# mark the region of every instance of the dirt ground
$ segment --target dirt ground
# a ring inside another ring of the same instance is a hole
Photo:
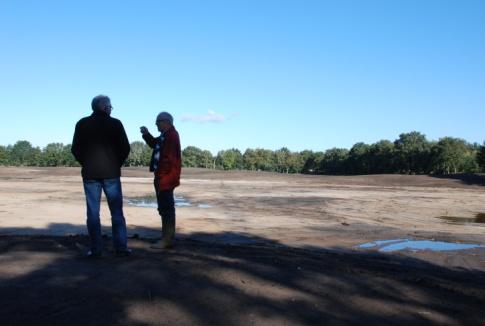
[[[82,257],[88,243],[85,224],[85,204],[80,172],[77,168],[0,168],[0,324],[161,325],[223,324],[228,325],[368,324],[399,325],[419,324],[466,325],[485,324],[485,248],[455,251],[411,250],[383,253],[376,248],[360,249],[355,246],[371,241],[402,238],[480,244],[485,244],[485,223],[458,223],[485,213],[485,183],[481,177],[463,176],[445,178],[393,175],[361,176],[309,176],[276,174],[260,172],[227,172],[185,168],[176,196],[191,202],[190,206],[177,207],[177,241],[175,249],[158,252],[148,247],[160,232],[160,219],[155,208],[132,206],[127,200],[153,195],[152,177],[145,169],[131,168],[123,170],[124,208],[133,255],[128,258],[116,258],[110,252],[110,218],[106,203],[102,203],[102,222],[104,227],[106,250],[103,259],[91,260]],[[455,218],[453,223],[439,217]]]

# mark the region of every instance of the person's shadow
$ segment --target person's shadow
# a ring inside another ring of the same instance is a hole
[[[436,265],[412,256],[337,248],[312,247],[300,248],[289,246],[268,238],[234,232],[179,234],[175,248],[167,251],[154,251],[149,249],[151,239],[134,237],[140,229],[127,229],[132,236],[129,242],[134,254],[128,258],[116,258],[109,254],[95,260],[82,257],[90,239],[85,235],[57,236],[34,236],[4,235],[8,230],[0,228],[0,319],[3,325],[41,324],[98,325],[244,325],[248,324],[301,325],[421,325],[438,324],[444,320],[448,324],[474,325],[485,324],[483,305],[485,298],[485,271]],[[84,225],[53,224],[36,234],[50,234],[54,231],[82,229]],[[107,235],[103,240],[108,247],[112,243]],[[25,234],[33,230],[24,229]]]

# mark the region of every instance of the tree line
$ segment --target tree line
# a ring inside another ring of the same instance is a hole
[[[316,151],[306,150],[299,152],[293,152],[284,147],[275,151],[261,148],[248,149],[243,153],[237,149],[220,150],[215,157],[210,151],[190,145],[182,150],[183,167],[195,167],[212,169],[231,170],[237,169],[242,170],[265,171],[285,173],[344,175],[396,173],[407,174],[445,174],[485,172],[485,145],[471,144],[460,138],[445,137],[435,141],[428,141],[423,133],[414,131],[407,133],[401,133],[396,141],[382,140],[372,144],[356,143],[350,149],[342,148],[332,148],[325,151]],[[43,148],[33,147],[29,141],[21,140],[12,145],[0,146],[0,165],[19,166],[79,166],[71,153],[71,144],[52,143]],[[131,151],[124,166],[148,166],[151,158],[151,150],[144,142],[136,141],[131,143]]]

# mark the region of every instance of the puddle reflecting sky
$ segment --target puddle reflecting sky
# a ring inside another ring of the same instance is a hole
[[[381,246],[390,244],[398,242],[408,241],[408,239],[394,239],[390,240],[379,240],[372,242],[367,243],[357,246],[360,248],[366,249],[376,247],[381,247]]]
[[[134,198],[127,199],[128,204],[131,205],[139,207],[144,207],[157,208],[157,201],[155,196],[148,196],[144,197]],[[176,196],[174,197],[175,201],[175,206],[180,207],[187,207],[192,206],[192,203],[185,199],[186,198]],[[206,204],[198,204],[197,207],[199,208],[208,209],[206,208],[211,208],[213,206]]]
[[[410,250],[417,251],[421,250],[442,251],[447,251],[462,250],[478,248],[485,248],[485,245],[481,244],[474,244],[456,243],[439,241],[427,240],[398,239],[397,239],[393,239],[389,240],[378,240],[373,242],[365,243],[361,245],[357,246],[357,248],[361,249],[378,248],[378,251],[383,252],[389,252],[405,250]]]

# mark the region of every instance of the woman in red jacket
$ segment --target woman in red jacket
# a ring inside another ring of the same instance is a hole
[[[175,233],[175,215],[174,188],[180,185],[181,163],[181,150],[180,141],[178,133],[173,125],[173,116],[167,112],[162,112],[157,116],[156,123],[159,132],[161,133],[159,137],[153,137],[145,126],[141,127],[140,130],[145,141],[153,150],[150,165],[150,171],[154,173],[154,183],[155,191],[157,196],[158,210],[162,220],[162,239],[151,247],[157,249],[173,248],[173,240]]]

